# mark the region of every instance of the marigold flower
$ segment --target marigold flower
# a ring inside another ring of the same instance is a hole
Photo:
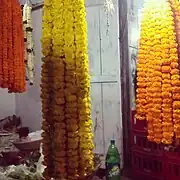
[[[42,52],[46,58],[43,59],[41,89],[42,107],[43,117],[47,123],[42,126],[46,136],[42,139],[48,138],[52,140],[47,143],[43,143],[43,148],[45,156],[46,169],[44,175],[45,179],[51,177],[58,179],[73,179],[82,178],[93,171],[94,166],[93,157],[93,136],[91,127],[93,122],[90,118],[91,113],[90,92],[90,76],[88,71],[87,38],[87,31],[86,22],[84,1],[76,0],[67,1],[59,0],[51,1],[45,0],[44,5],[43,30],[43,36],[42,40],[43,48]],[[139,114],[140,112],[139,118],[142,119],[141,114],[144,114],[145,109],[140,109]],[[140,85],[144,86],[144,79],[142,79]],[[140,103],[144,103],[144,99],[140,98]],[[139,92],[142,92],[142,87]],[[142,70],[143,66],[139,68]]]
[[[141,90],[137,89],[137,105],[139,112],[137,110],[137,117],[140,112],[146,113],[140,116],[141,120],[145,119],[144,116],[148,122],[148,139],[157,143],[171,144],[173,140],[174,132],[173,126],[176,127],[176,137],[180,137],[180,132],[177,131],[178,127],[178,120],[180,112],[179,110],[180,106],[180,97],[178,93],[180,92],[180,80],[178,60],[179,44],[177,41],[176,35],[178,35],[178,31],[176,34],[176,17],[174,20],[174,7],[170,6],[174,4],[178,5],[173,0],[170,5],[168,2],[158,3],[154,0],[154,5],[150,7],[150,2],[145,2],[145,8],[143,12],[144,18],[142,21],[141,37],[140,42],[140,52],[138,58],[140,58],[138,69],[138,86]],[[163,14],[163,18],[160,16],[154,16],[155,13],[161,13]],[[143,111],[143,106],[146,106],[146,111]],[[145,95],[142,96],[142,92],[146,92]],[[142,98],[146,97],[146,101],[142,100]],[[162,9],[158,8],[162,6],[164,7]],[[143,63],[143,59],[145,60]],[[145,70],[143,71],[143,67]]]

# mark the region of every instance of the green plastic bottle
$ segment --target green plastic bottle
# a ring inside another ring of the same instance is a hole
[[[106,180],[120,180],[120,155],[118,149],[115,144],[115,140],[111,140],[111,143],[110,143],[106,157]]]

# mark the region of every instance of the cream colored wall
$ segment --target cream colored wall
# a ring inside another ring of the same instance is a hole
[[[15,114],[15,107],[16,109],[15,102],[15,95],[13,94],[8,94],[8,90],[6,89],[0,89],[0,119],[2,119],[8,116],[10,116],[14,114]]]

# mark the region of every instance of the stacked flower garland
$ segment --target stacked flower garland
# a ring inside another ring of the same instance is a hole
[[[24,34],[24,42],[25,46],[24,51],[24,57],[26,69],[26,79],[30,81],[30,85],[33,85],[34,71],[34,49],[32,34],[33,29],[32,26],[32,8],[29,4],[25,4],[23,7],[23,16]]]
[[[72,180],[84,178],[87,174],[91,173],[93,169],[93,152],[92,129],[91,131],[92,122],[90,118],[91,107],[90,106],[90,78],[88,68],[87,41],[87,35],[86,18],[84,0],[53,0],[55,1],[45,0],[44,5],[43,25],[42,50],[44,55],[42,69],[41,93],[43,118],[43,152],[45,157],[44,164],[46,167],[44,174],[45,179],[49,179],[52,177],[56,179],[67,179]]]
[[[176,139],[180,139],[179,132],[180,134],[180,95],[178,94],[180,89],[180,78],[178,66],[178,46],[176,36],[174,16],[172,5],[168,0],[161,0],[157,2],[156,0],[146,1],[144,8],[144,17],[142,22],[141,33],[140,45],[138,58],[137,81],[138,88],[137,89],[137,113],[136,118],[139,120],[147,120],[148,124],[148,139],[157,143],[172,144],[175,132]]]
[[[1,21],[0,22],[0,40],[1,38],[0,47],[0,87],[3,88],[8,88],[10,93],[11,92],[24,92],[25,90],[25,79],[24,72],[25,74],[24,59],[24,38],[22,20],[21,8],[18,0],[1,0],[0,3],[0,17],[2,17]]]
[[[179,64],[176,62],[173,67],[174,70],[172,70],[172,76],[173,82],[172,80],[173,92],[174,92],[173,97],[173,114],[174,126],[174,130],[176,138],[176,143],[179,144],[180,144],[180,93],[179,95],[180,89],[180,78],[178,69],[180,68],[180,64]],[[180,5],[179,1],[175,0],[169,0],[173,13],[174,17],[175,29],[176,34],[176,38],[178,45],[177,44],[178,58],[179,59],[178,62],[180,63],[180,27]]]

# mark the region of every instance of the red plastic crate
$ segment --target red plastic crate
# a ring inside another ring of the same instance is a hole
[[[135,114],[136,116],[136,110],[133,110],[132,113],[131,120],[132,126],[132,130],[136,130],[144,132],[147,132],[147,121],[144,121],[136,119]]]
[[[176,158],[177,159],[173,158],[174,159],[167,158],[166,169],[166,180],[179,180],[180,178],[180,159]]]
[[[164,174],[165,166],[163,160],[163,158],[155,156],[149,155],[146,154],[146,153],[135,150],[133,150],[132,153],[132,169],[133,179],[136,180],[164,180],[165,178]]]
[[[164,157],[168,159],[166,160],[171,159],[169,160],[174,159],[178,159],[180,163],[180,148],[176,148],[170,147],[171,148],[166,147],[165,150],[165,156],[167,157]]]
[[[134,131],[132,134],[132,149],[136,149],[140,151],[146,152],[148,154],[153,155],[153,154],[157,156],[163,156],[164,154],[164,145],[160,144],[156,144],[155,142],[151,142],[147,140],[147,133],[146,133],[139,131]]]
[[[134,170],[132,179],[135,180],[166,180],[162,177],[158,177],[150,176],[149,175],[148,173],[144,173],[139,171],[135,171]]]

